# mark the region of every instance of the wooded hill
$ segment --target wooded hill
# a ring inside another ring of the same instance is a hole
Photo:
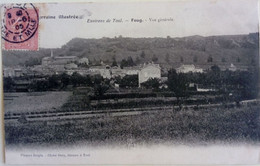
[[[140,64],[146,62],[151,62],[158,63],[165,68],[176,67],[180,66],[182,64],[194,64],[199,67],[206,68],[215,64],[219,65],[221,67],[226,67],[233,63],[238,67],[245,68],[256,65],[258,60],[258,42],[258,33],[252,33],[245,35],[210,36],[209,37],[197,36],[193,36],[178,38],[173,38],[169,36],[166,38],[128,38],[120,36],[113,38],[90,39],[74,38],[60,48],[52,49],[54,53],[54,56],[71,56],[86,57],[90,60],[92,64],[98,64],[101,59],[104,63],[111,64],[114,58],[119,65],[122,59],[127,59],[130,55],[136,64]],[[50,55],[51,49],[41,48],[37,51],[3,51],[3,62],[5,66],[9,66],[40,63],[42,58]]]

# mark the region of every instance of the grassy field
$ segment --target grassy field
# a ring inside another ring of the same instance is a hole
[[[22,113],[31,112],[48,111],[57,109],[61,107],[68,99],[72,92],[58,91],[60,92],[45,92],[15,93],[5,93],[4,96],[4,105],[5,113]]]
[[[162,142],[187,143],[192,144],[212,142],[260,142],[260,117],[259,115],[260,105],[252,105],[246,107],[224,108],[226,107],[194,109],[189,108],[180,110],[150,112],[137,115],[132,115],[115,117],[104,114],[102,117],[93,117],[84,119],[72,120],[50,121],[39,121],[23,123],[14,125],[10,124],[5,126],[6,132],[5,136],[7,146],[20,144],[25,145],[60,145],[77,144],[82,142],[94,145],[115,144],[123,145],[136,144],[145,144]]]

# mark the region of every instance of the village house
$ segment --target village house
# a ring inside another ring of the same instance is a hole
[[[104,78],[108,78],[108,79],[112,78],[112,73],[111,75],[110,67],[108,66],[93,66],[88,69],[90,72],[91,73],[98,73]]]
[[[77,68],[79,69],[67,69],[65,72],[66,74],[71,75],[76,72],[77,73],[83,76],[89,75],[93,75],[91,76],[101,74],[98,72],[90,72],[89,70],[83,69]]]
[[[197,73],[203,73],[203,69],[201,68],[196,68],[195,65],[191,64],[193,65],[183,65],[176,69],[176,72],[179,73],[190,73],[188,72]]]
[[[122,69],[119,67],[115,66],[111,68],[111,73],[113,78],[117,77],[118,76],[123,77],[127,75],[138,75],[139,70],[140,72],[140,68],[139,66],[125,67]]]
[[[50,67],[41,65],[36,65],[32,67],[30,67],[30,71],[33,73],[41,75],[48,75],[55,74],[55,73]]]
[[[89,59],[85,57],[82,58],[77,61],[80,65],[81,64],[89,65]]]
[[[77,61],[78,59],[78,57],[76,56],[58,56],[54,57],[53,55],[53,51],[51,51],[51,53],[50,57],[44,57],[42,60],[42,65],[45,66],[63,65],[63,66],[69,63],[73,63]]]
[[[78,66],[74,63],[77,62],[78,58],[77,56],[60,56],[54,57],[53,55],[53,51],[51,51],[51,56],[49,57],[44,57],[42,60],[42,65],[36,66],[31,70],[38,71],[39,73],[43,73],[44,75],[59,74],[63,73],[67,70],[74,70],[78,68]]]
[[[67,69],[77,69],[78,67],[78,65],[74,63],[69,63],[65,65],[64,68]]]
[[[122,69],[119,67],[112,67],[112,68],[109,66],[94,66],[90,67],[88,71],[91,73],[98,73],[104,78],[109,78],[107,79],[118,77],[116,76],[123,77],[127,75],[138,75],[139,86],[140,88],[141,83],[145,82],[146,81],[150,78],[156,78],[160,79],[161,77],[161,69],[159,65],[160,64],[146,64],[142,66],[140,66],[126,67]]]
[[[125,76],[126,74],[127,73],[123,71],[125,70],[120,68],[121,67],[115,66],[114,67],[110,67],[112,68],[110,69],[112,74],[112,78],[118,77],[122,77],[121,78]]]
[[[99,74],[104,78],[110,79],[118,76],[123,77],[127,75],[138,75],[139,85],[139,86],[150,78],[161,78],[161,69],[159,65],[160,64],[153,64],[151,63],[140,66],[125,67],[122,69],[119,67],[111,67],[107,65],[96,66],[92,66],[87,69],[83,70],[79,68],[75,62],[78,62],[78,64],[88,64],[89,62],[87,58],[83,58],[79,59],[75,56],[67,56],[55,57],[53,56],[53,52],[51,52],[51,56],[50,57],[46,57],[42,59],[42,66],[41,70],[44,70],[42,69],[49,71],[46,73],[53,73],[58,74],[66,72],[66,73],[70,75],[75,72],[77,72],[82,75],[94,75]]]
[[[42,60],[42,64],[43,66],[47,66],[47,65],[51,64],[52,60],[53,60],[52,57],[44,57]]]
[[[233,64],[231,63],[230,67],[227,69],[231,71],[236,71],[237,69],[237,67]]]
[[[155,64],[149,63],[151,64],[146,64],[142,67],[138,73],[138,77],[139,87],[141,87],[141,83],[145,82],[146,81],[150,78],[156,78],[161,79],[161,69],[159,65],[160,64]]]
[[[124,67],[124,73],[127,75],[138,75],[138,74],[140,70],[140,66],[135,66],[131,67]]]
[[[22,69],[23,68],[18,68],[4,67],[3,70],[3,76],[6,77],[19,77],[23,75],[24,75],[24,73]]]
[[[4,66],[3,72],[3,76],[6,77],[14,77],[15,76],[15,72],[13,68],[5,67]]]
[[[52,58],[55,60],[53,61],[54,63],[65,64],[77,61],[78,57],[76,56],[60,56]]]

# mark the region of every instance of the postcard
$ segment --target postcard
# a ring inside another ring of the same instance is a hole
[[[1,50],[2,64],[5,156],[6,164],[102,164],[137,165],[146,164],[150,165],[177,164],[260,164],[260,150],[259,49],[259,33],[258,0],[186,0],[184,1],[169,1],[81,2],[11,3],[1,4]]]

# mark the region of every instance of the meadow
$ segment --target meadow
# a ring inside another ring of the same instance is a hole
[[[4,106],[5,114],[12,113],[18,113],[35,112],[46,111],[55,110],[61,107],[68,99],[72,92],[64,91],[49,91],[47,92],[34,92],[14,93],[4,93]]]
[[[67,146],[82,143],[94,145],[116,144],[117,145],[132,145],[169,142],[184,144],[194,144],[218,142],[242,142],[259,143],[260,137],[260,118],[259,113],[260,107],[257,103],[252,105],[229,107],[223,106],[208,108],[186,108],[161,111],[145,112],[137,115],[117,116],[112,116],[109,114],[104,114],[103,116],[78,119],[71,119],[56,121],[30,121],[23,123],[9,124],[5,125],[6,145],[27,145],[48,146],[54,145]]]

